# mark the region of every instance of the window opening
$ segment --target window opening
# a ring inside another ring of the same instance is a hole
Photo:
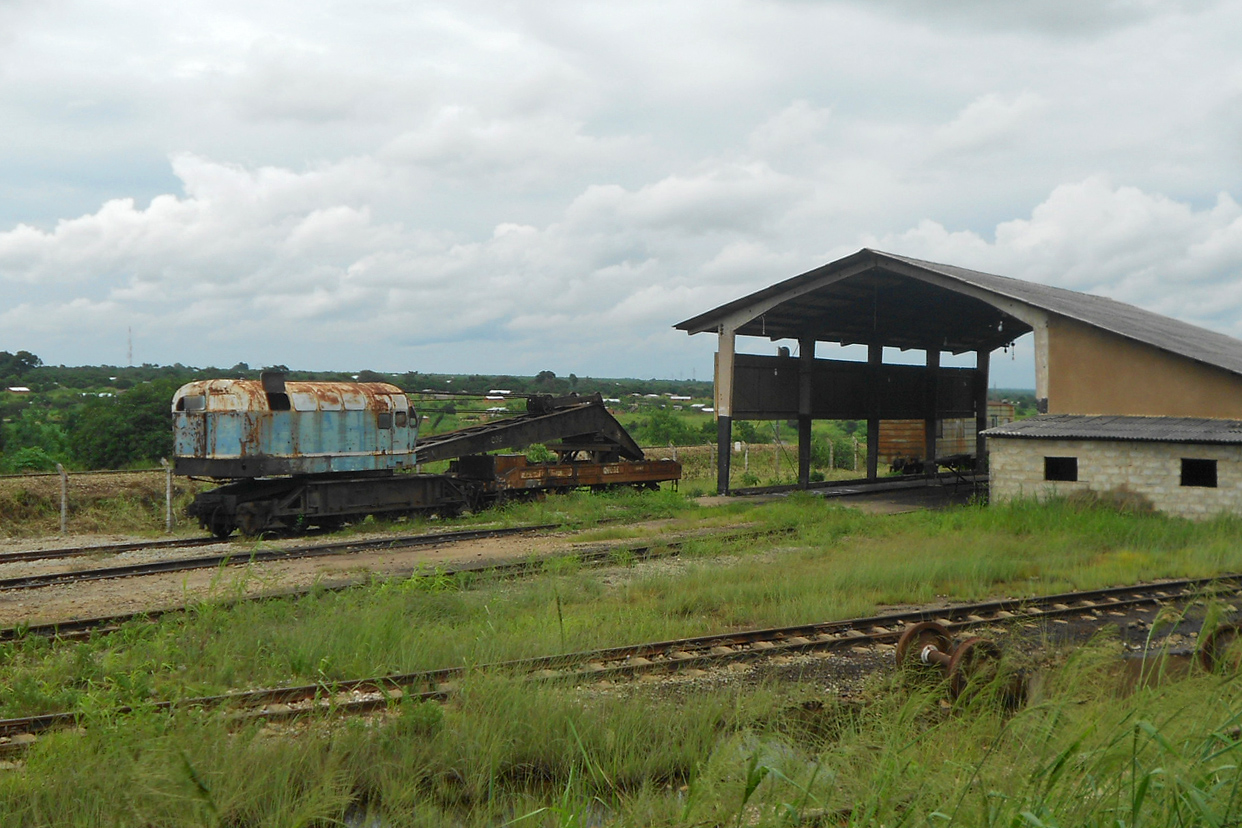
[[[1181,480],[1180,485],[1186,487],[1202,487],[1217,488],[1217,461],[1213,459],[1202,459],[1182,458],[1181,463]]]
[[[390,430],[393,426],[393,415],[389,412],[383,412],[378,414],[377,421],[377,425],[380,430]]]
[[[401,428],[407,427],[408,423],[408,419],[407,412],[403,411],[397,411],[394,415],[394,419],[396,427]]]
[[[1077,457],[1045,457],[1044,479],[1048,481],[1074,482],[1078,480]]]

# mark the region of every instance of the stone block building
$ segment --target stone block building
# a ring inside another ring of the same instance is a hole
[[[1242,420],[1145,416],[1101,416],[1045,415],[985,430],[990,455],[992,500],[1000,502],[1025,497],[1044,498],[1086,492],[1108,495],[1115,494],[1150,505],[1155,510],[1191,518],[1203,518],[1222,513],[1242,513]]]

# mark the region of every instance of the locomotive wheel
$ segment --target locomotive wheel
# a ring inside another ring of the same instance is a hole
[[[945,627],[937,622],[928,621],[909,626],[902,634],[896,646],[896,662],[899,668],[922,666],[920,655],[925,647],[933,646],[941,652],[948,653],[951,645],[951,635]]]
[[[268,509],[257,503],[244,503],[237,508],[237,524],[242,534],[251,537],[257,537],[267,528],[268,518]]]
[[[216,537],[221,539],[225,539],[233,532],[236,527],[232,518],[228,513],[224,506],[220,505],[215,508],[205,523],[205,527]]]
[[[1242,666],[1242,656],[1236,646],[1239,642],[1241,627],[1235,623],[1226,623],[1219,626],[1206,636],[1201,637],[1197,652],[1199,663],[1207,672],[1236,671]]]
[[[1000,648],[992,641],[978,637],[972,637],[963,641],[954,649],[948,668],[949,691],[954,700],[964,697],[971,689],[976,691],[992,682],[998,674],[1001,654]]]

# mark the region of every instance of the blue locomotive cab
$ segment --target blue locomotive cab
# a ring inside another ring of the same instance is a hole
[[[227,479],[316,474],[384,472],[414,467],[418,419],[403,391],[388,383],[286,382],[283,374],[265,372],[261,380],[206,380],[187,383],[173,397],[175,472],[182,475]]]

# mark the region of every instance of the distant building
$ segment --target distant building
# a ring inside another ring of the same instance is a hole
[[[9,393],[24,394],[31,393],[31,389],[27,387],[23,386],[11,386],[6,389]]]
[[[1225,512],[1242,514],[1242,420],[1170,417],[1049,415],[1009,423],[985,431],[991,463],[991,498],[998,502],[1024,497],[1043,498],[1088,493],[1124,498],[1166,513],[1192,518],[1203,518]]]

